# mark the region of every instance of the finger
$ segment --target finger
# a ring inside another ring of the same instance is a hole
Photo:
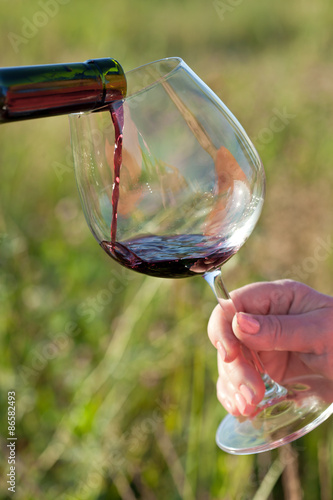
[[[290,351],[302,353],[319,353],[324,347],[327,327],[324,326],[324,316],[323,309],[302,314],[290,315],[268,315],[264,316],[241,313],[237,313],[233,319],[232,328],[237,338],[249,348],[258,351]]]
[[[265,390],[264,384],[258,372],[245,358],[241,352],[231,363],[224,363],[218,355],[219,384],[218,386],[220,393],[220,400],[230,413],[228,406],[233,408],[232,414],[235,414],[235,406],[241,415],[249,415],[254,412],[256,406],[263,398]]]
[[[208,323],[208,335],[210,340],[218,351],[223,361],[230,362],[240,353],[240,343],[233,333],[231,325],[232,317],[230,318],[226,316],[225,312],[220,305],[217,305],[212,313]]]
[[[226,410],[229,413],[235,416],[239,416],[240,412],[234,399],[234,396],[229,394],[227,390],[226,389],[226,380],[221,377],[219,377],[216,385],[217,397],[219,401]]]
[[[281,281],[252,283],[230,293],[237,311],[240,311],[263,315],[272,314],[287,314],[295,299],[295,295],[302,296],[308,292],[309,288],[302,284],[288,280],[279,280]]]
[[[295,300],[295,294],[298,296],[303,296],[309,293],[310,288],[299,283],[288,280],[275,281],[277,282],[258,283],[250,284],[232,292],[231,295],[232,300],[219,299],[220,308],[216,307],[211,316],[208,327],[208,334],[211,341],[218,350],[221,356],[226,362],[230,362],[238,355],[240,346],[236,339],[230,326],[233,318],[236,311],[244,311],[264,315],[270,312],[276,314],[286,314]]]
[[[224,371],[224,366],[227,366],[227,363],[219,363],[219,377],[217,383],[217,396],[219,400],[228,412],[235,416],[246,415],[250,415],[253,411],[253,406],[248,403],[243,395],[238,391],[229,379],[228,375]]]
[[[226,362],[232,361],[239,353],[240,346],[230,325],[236,311],[244,311],[262,315],[271,312],[278,314],[286,314],[289,310],[295,298],[295,290],[297,287],[297,296],[307,294],[310,287],[288,280],[280,281],[263,283],[255,283],[231,292],[231,296],[232,300],[227,300],[219,299],[219,305],[214,310],[209,321],[208,328],[208,334],[212,343],[218,350],[222,358]],[[301,289],[301,293],[298,289],[298,284]]]

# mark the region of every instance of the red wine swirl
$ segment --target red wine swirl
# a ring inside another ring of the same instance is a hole
[[[122,242],[116,242],[114,245],[110,242],[105,241],[101,242],[101,246],[108,255],[122,265],[128,268],[147,275],[166,278],[180,278],[203,274],[214,269],[218,268],[232,256],[238,249],[228,247],[224,241],[220,239],[207,238],[201,235],[192,234],[192,235],[159,236],[155,235],[150,235]]]

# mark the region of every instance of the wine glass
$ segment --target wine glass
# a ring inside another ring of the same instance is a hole
[[[244,130],[229,110],[196,74],[179,58],[168,58],[142,66],[127,73],[127,97],[93,112],[70,114],[71,135],[77,183],[86,220],[95,238],[106,253],[123,266],[148,275],[167,278],[179,278],[200,275],[206,279],[226,313],[232,318],[236,311],[221,277],[220,267],[240,249],[251,233],[260,215],[264,200],[265,178],[261,160]],[[229,415],[221,422],[216,437],[218,447],[233,454],[255,453],[271,449],[291,441],[305,434],[325,420],[333,411],[330,395],[332,387],[317,376],[291,380],[282,386],[273,381],[265,371],[257,354],[252,351],[251,359],[263,378],[266,388],[265,396],[252,417],[239,418]]]

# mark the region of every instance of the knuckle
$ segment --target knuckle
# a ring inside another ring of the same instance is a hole
[[[267,317],[268,321],[268,328],[270,339],[270,344],[274,349],[274,346],[279,346],[281,342],[280,342],[282,335],[282,326],[281,321],[278,315],[272,315]]]

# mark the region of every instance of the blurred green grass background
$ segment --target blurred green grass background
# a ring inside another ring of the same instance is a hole
[[[120,268],[101,251],[86,226],[79,203],[72,166],[67,116],[0,126],[0,276],[1,498],[11,498],[7,491],[6,404],[8,390],[17,392],[17,483],[14,497],[18,500],[126,499],[163,500],[332,499],[332,420],[293,444],[291,448],[249,457],[232,457],[218,450],[214,441],[216,428],[224,413],[215,396],[216,354],[206,335],[207,321],[216,301],[203,280],[162,280],[140,276]],[[333,265],[332,247],[333,129],[332,3],[327,0],[280,2],[230,0],[209,2],[196,0],[121,2],[60,0],[0,1],[1,66],[80,61],[96,57],[115,57],[126,71],[147,62],[169,56],[180,56],[217,93],[242,123],[260,152],[267,172],[267,196],[261,220],[245,247],[226,266],[225,279],[230,290],[252,281],[293,277],[327,293],[332,293]],[[283,115],[285,123],[280,131],[272,131],[274,117]]]

